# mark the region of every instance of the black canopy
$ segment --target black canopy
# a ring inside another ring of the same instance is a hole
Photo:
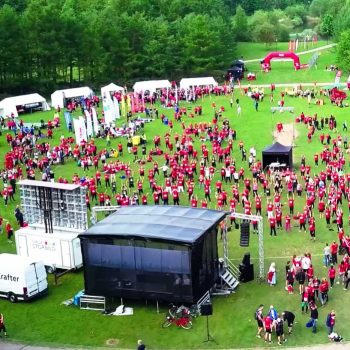
[[[267,166],[269,166],[273,163],[285,166],[286,167],[292,168],[293,165],[292,146],[285,146],[277,142],[273,144],[266,147],[262,152],[263,166],[264,170]]]

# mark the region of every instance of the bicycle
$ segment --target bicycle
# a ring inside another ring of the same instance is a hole
[[[162,325],[163,328],[166,328],[173,324],[175,324],[179,327],[181,327],[185,329],[189,329],[192,328],[192,318],[189,312],[188,308],[184,307],[180,308],[173,306],[171,309],[172,314],[170,313],[170,309],[166,317],[166,319]],[[178,310],[181,308],[180,312]]]
[[[197,304],[194,304],[189,308],[183,305],[179,306],[179,307],[173,304],[170,304],[168,313],[173,317],[175,317],[180,314],[181,314],[181,312],[185,310],[191,317],[195,318],[199,316],[200,314]]]

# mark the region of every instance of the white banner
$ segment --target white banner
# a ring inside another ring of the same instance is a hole
[[[115,112],[115,119],[120,119],[120,112],[119,103],[116,97],[113,97],[114,108]]]
[[[300,40],[296,39],[295,47],[295,51],[297,51],[299,46],[299,41]]]
[[[99,126],[98,122],[97,115],[96,111],[94,107],[92,107],[92,113],[93,123],[93,127],[95,134],[97,134],[99,130]]]
[[[74,130],[75,132],[76,144],[80,145],[81,141],[86,140],[87,140],[86,133],[85,123],[83,119],[82,122],[80,118],[84,119],[81,117],[78,119],[73,119]],[[85,134],[84,132],[85,130]]]
[[[84,140],[87,141],[87,132],[86,128],[85,119],[82,115],[81,117],[80,115],[79,120],[81,124],[82,133],[83,137]]]
[[[103,106],[104,116],[104,120],[107,125],[109,125],[113,123],[115,119],[114,106],[114,105],[109,93],[103,98]]]
[[[87,137],[92,137],[93,135],[93,131],[92,124],[91,115],[88,110],[85,110],[86,121],[87,129]]]

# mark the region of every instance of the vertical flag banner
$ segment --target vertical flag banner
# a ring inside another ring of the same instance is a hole
[[[127,96],[127,110],[130,111],[131,111],[131,98],[129,94]]]
[[[336,74],[336,75],[335,79],[334,84],[339,84],[340,82],[340,80],[342,75],[342,71],[340,70],[338,70]]]
[[[115,112],[115,119],[120,119],[120,112],[119,103],[116,97],[113,97],[113,101]]]
[[[97,116],[96,110],[93,106],[91,109],[92,109],[93,124],[93,128],[96,135],[97,134],[99,130],[99,126]]]
[[[73,119],[74,130],[75,132],[76,144],[80,145],[80,144],[82,141],[87,139],[86,136],[86,132],[84,119],[82,117],[82,122],[81,119]],[[85,129],[85,133],[84,135],[84,131]]]
[[[81,116],[80,115],[79,119],[81,126],[80,125],[81,129],[82,137],[86,142],[87,140],[87,131],[86,129],[85,118]]]
[[[64,114],[67,130],[69,127],[69,123],[72,122],[71,114],[68,112],[64,112]]]
[[[109,93],[103,98],[103,103],[104,119],[106,124],[109,125],[114,122],[115,118],[114,104]]]
[[[126,108],[125,95],[122,95],[121,106],[121,116],[124,117],[126,116]]]
[[[87,136],[88,137],[92,137],[93,135],[93,129],[92,124],[91,115],[88,110],[85,110],[86,123],[87,129],[86,128]]]

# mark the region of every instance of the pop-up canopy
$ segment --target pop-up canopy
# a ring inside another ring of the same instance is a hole
[[[217,86],[218,84],[213,77],[201,77],[197,78],[185,78],[181,79],[180,84],[180,88],[185,89],[187,89],[192,86],[208,86],[212,85],[213,86]]]
[[[33,108],[37,108],[43,110],[43,111],[50,110],[50,108],[45,98],[37,93],[32,93],[34,94],[23,95],[5,98],[0,103],[0,115],[4,117],[9,117],[12,115],[16,117],[18,116],[17,106],[22,106],[29,109]]]
[[[89,97],[93,95],[93,92],[91,88],[87,87],[80,87],[76,88],[60,90],[55,91],[51,96],[51,103],[52,107],[58,107],[63,108],[64,106],[64,100],[65,98],[84,97]]]
[[[124,88],[113,83],[110,83],[110,84],[101,88],[101,96],[103,99],[106,95],[107,94],[111,92],[115,92],[117,91],[124,92]]]
[[[141,92],[149,91],[151,93],[155,92],[158,89],[167,88],[171,88],[171,85],[169,81],[167,80],[154,80],[150,81],[144,81],[136,82],[133,87],[134,91],[138,93]]]

